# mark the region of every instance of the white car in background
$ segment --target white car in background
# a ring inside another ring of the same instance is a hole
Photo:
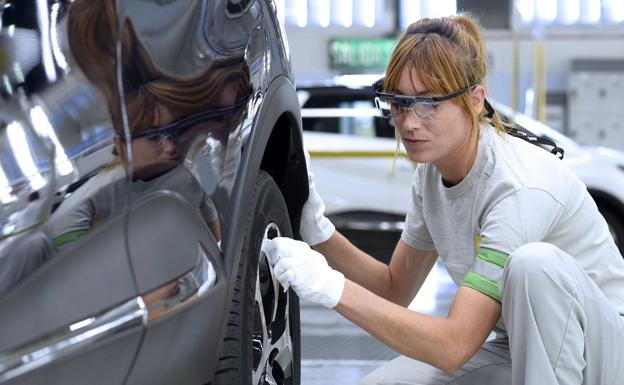
[[[297,87],[302,110],[304,142],[311,156],[311,168],[315,176],[316,186],[326,205],[326,212],[339,229],[356,244],[381,260],[388,261],[402,229],[410,198],[411,180],[415,165],[406,157],[405,151],[394,137],[394,129],[387,120],[381,117],[374,106],[372,87],[352,87],[341,85],[301,86]],[[492,102],[497,111],[538,136],[549,138],[565,150],[564,161],[585,184],[608,223],[613,236],[620,250],[624,250],[624,153],[604,147],[593,147],[581,145],[551,128],[523,114],[515,113],[508,107]]]

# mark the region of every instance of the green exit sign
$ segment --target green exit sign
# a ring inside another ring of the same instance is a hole
[[[329,64],[331,69],[367,69],[384,70],[388,62],[389,58],[397,43],[397,39],[384,38],[386,39],[336,39],[329,42]]]

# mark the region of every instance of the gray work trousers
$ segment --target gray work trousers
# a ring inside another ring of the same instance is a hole
[[[521,247],[510,255],[504,270],[501,289],[502,301],[502,316],[508,333],[486,343],[456,374],[450,375],[430,365],[402,356],[395,359],[377,369],[363,379],[361,385],[385,384],[409,385],[483,385],[487,384],[506,385],[613,385],[624,384],[624,319],[575,259],[553,245],[542,243],[531,243]]]

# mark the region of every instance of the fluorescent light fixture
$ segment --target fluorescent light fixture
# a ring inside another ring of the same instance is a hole
[[[401,0],[400,5],[401,9],[400,13],[401,21],[401,27],[403,31],[412,23],[417,20],[421,18],[421,0]]]
[[[91,324],[95,321],[95,318],[93,317],[75,323],[69,326],[70,331],[75,331],[85,327]]]
[[[546,22],[550,22],[554,21],[557,17],[557,0],[540,0],[535,2],[537,17],[541,20]]]
[[[451,15],[457,12],[456,4],[456,0],[428,0],[422,2],[421,12],[423,17],[443,17]]]
[[[18,82],[22,83],[25,81],[25,77],[21,66],[19,62],[15,62],[14,64],[13,62],[13,73],[15,77],[15,78]]]
[[[620,22],[624,21],[624,1],[620,0],[605,0],[604,8],[609,17],[610,21],[615,22]]]
[[[532,22],[535,14],[534,0],[516,0],[516,7],[520,16],[521,20],[523,24],[528,24]]]
[[[293,25],[303,28],[308,24],[308,0],[284,0],[284,19],[286,24],[290,26]]]
[[[596,23],[600,21],[601,17],[601,0],[581,0],[581,21],[588,23]]]
[[[274,2],[276,11],[276,15],[281,25],[283,25],[285,21],[285,0],[275,0]]]
[[[308,18],[307,0],[294,0],[294,4],[296,21],[297,26],[302,28],[306,27]]]
[[[335,22],[337,24],[343,27],[351,27],[353,23],[353,4],[352,0],[332,0],[331,3],[331,16]]]
[[[2,168],[0,168],[0,202],[3,204],[8,204],[16,199],[12,192],[12,188]]]
[[[37,0],[37,10],[39,27],[41,31],[42,37],[40,42],[42,51],[41,50],[42,62],[47,79],[51,82],[55,82],[57,78],[55,66],[50,46],[50,23],[48,17],[48,11],[47,0]]]
[[[370,28],[375,25],[375,17],[376,11],[375,0],[359,0],[360,5],[362,14],[362,24],[367,27]]]
[[[330,24],[330,0],[311,0],[316,2],[316,6],[315,9],[317,13],[316,18],[319,26],[327,28]]]
[[[49,138],[53,143],[55,147],[55,163],[58,169],[56,170],[62,175],[68,175],[74,171],[74,169],[67,155],[45,113],[40,106],[35,106],[30,111],[30,117],[34,128],[41,136]]]
[[[7,135],[16,160],[23,174],[29,181],[33,190],[37,190],[41,188],[45,185],[45,182],[34,162],[33,155],[30,149],[23,126],[18,122],[17,121],[10,123],[7,127]]]
[[[57,64],[66,74],[69,71],[68,64],[65,57],[60,48],[58,42],[58,15],[60,7],[58,3],[54,3],[51,8],[51,18],[52,24],[50,28],[50,33],[52,49],[53,54]]]
[[[558,10],[559,15],[558,18],[562,23],[567,24],[573,24],[579,21],[580,17],[580,11],[581,9],[580,0],[568,0],[560,3],[561,7]]]
[[[12,95],[13,93],[13,89],[11,85],[10,79],[9,79],[8,75],[3,75],[2,78],[4,89],[7,93],[8,95]]]

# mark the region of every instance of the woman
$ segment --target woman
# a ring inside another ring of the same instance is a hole
[[[171,191],[180,194],[188,203],[197,208],[198,213],[211,231],[217,241],[221,239],[218,213],[215,205],[191,172],[184,167],[184,161],[193,143],[199,141],[210,133],[214,124],[207,119],[195,119],[195,124],[185,124],[185,117],[179,118],[179,108],[165,98],[151,91],[157,82],[148,84],[128,101],[128,112],[131,135],[128,139],[120,129],[115,137],[116,161],[91,178],[65,200],[51,218],[48,224],[48,234],[54,248],[59,249],[88,233],[92,229],[101,223],[118,214],[133,200],[137,200],[146,195],[160,191]],[[199,114],[205,114],[219,109],[210,109]],[[132,156],[128,155],[127,146],[129,142]],[[125,177],[132,177],[132,183],[128,183]]]
[[[392,118],[409,157],[419,163],[414,174],[412,199],[404,230],[388,267],[362,252],[346,240],[323,215],[324,207],[310,177],[310,195],[302,216],[301,236],[315,251],[305,243],[279,237],[262,245],[282,285],[290,285],[301,297],[335,309],[403,355],[365,377],[363,384],[616,384],[624,376],[624,263],[594,202],[583,185],[555,155],[511,135],[485,99],[486,51],[479,25],[467,15],[444,18],[420,20],[410,26],[391,55],[382,92],[377,92],[380,109]],[[439,256],[458,287],[447,318],[426,316],[406,309]],[[491,332],[496,331],[496,339],[485,342]]]

